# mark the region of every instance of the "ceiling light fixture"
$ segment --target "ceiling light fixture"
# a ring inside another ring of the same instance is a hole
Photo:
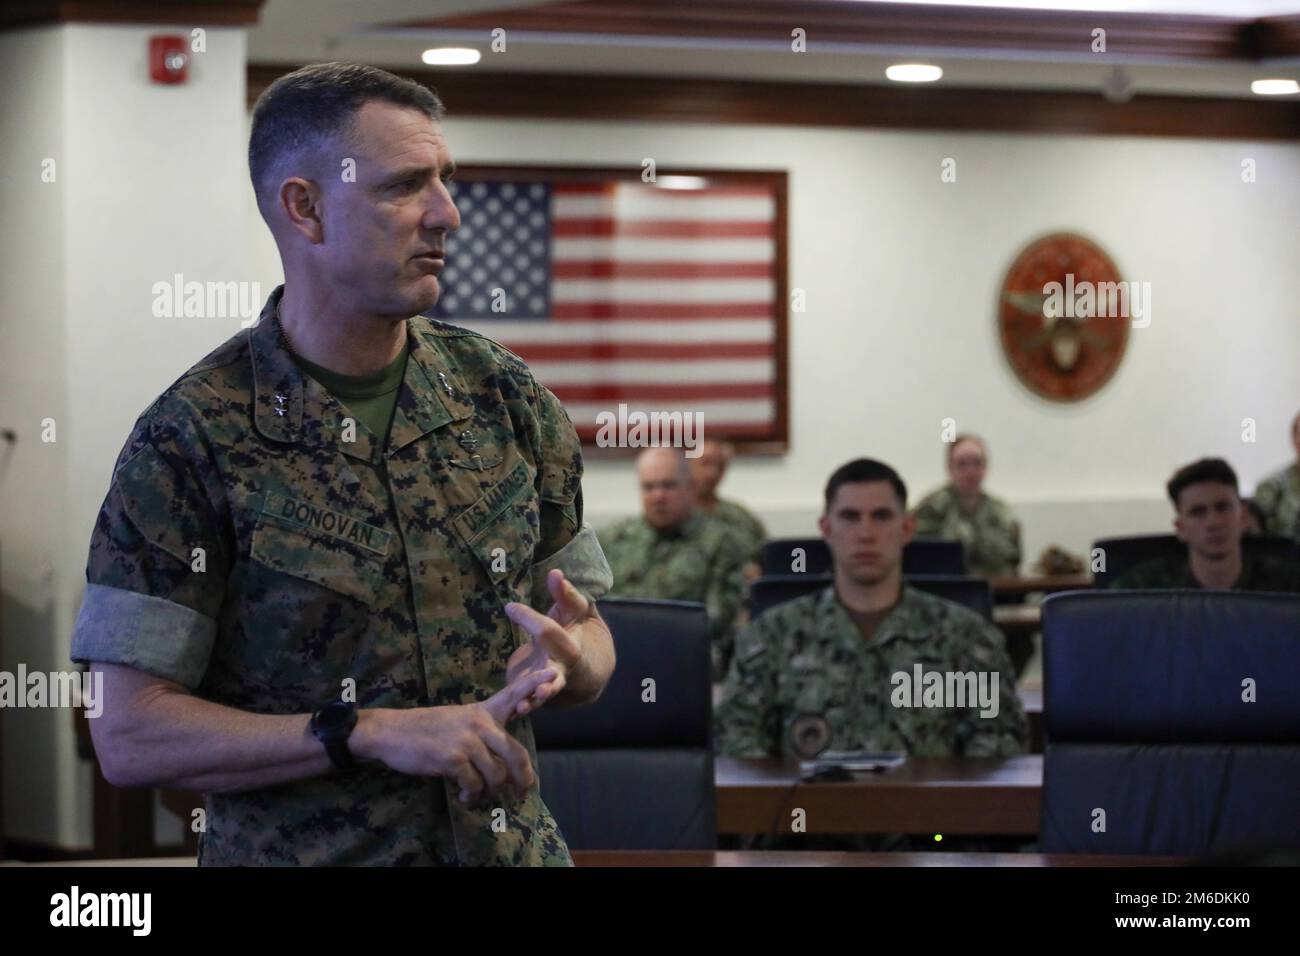
[[[478,50],[470,48],[444,47],[425,50],[422,55],[422,60],[425,64],[435,66],[472,65],[478,63],[481,58],[481,54]]]
[[[943,74],[943,70],[939,66],[911,63],[913,64],[897,64],[889,66],[886,70],[886,77],[892,81],[917,83],[932,82],[939,80]]]
[[[1251,91],[1258,95],[1284,95],[1300,93],[1300,83],[1291,79],[1262,79],[1251,81]]]

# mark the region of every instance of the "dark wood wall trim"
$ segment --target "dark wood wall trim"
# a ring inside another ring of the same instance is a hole
[[[1300,15],[1285,17],[1265,18],[1256,22],[1252,35],[1252,42],[1256,45],[1257,56],[1261,59],[1300,57]]]
[[[389,26],[419,30],[482,32],[484,44],[493,28],[537,34],[652,36],[789,44],[793,28],[804,28],[810,51],[820,42],[920,49],[971,49],[1088,55],[1094,28],[1105,28],[1108,56],[1220,60],[1253,59],[1277,47],[1273,32],[1286,27],[1280,18],[1249,19],[1241,17],[983,8],[910,4],[860,4],[828,0],[563,0],[553,3],[488,12],[404,21]]]
[[[1126,103],[1111,103],[1097,93],[758,82],[705,78],[414,70],[402,70],[401,74],[438,90],[453,115],[601,120],[630,119],[689,122],[1103,135],[1144,135],[1261,140],[1300,140],[1300,101],[1139,95]],[[255,64],[248,67],[247,91],[250,105],[269,84],[298,65]]]
[[[48,24],[80,22],[160,24],[191,24],[195,26],[238,26],[258,23],[263,0],[178,0],[164,4],[140,0],[10,0],[0,7],[0,30]]]

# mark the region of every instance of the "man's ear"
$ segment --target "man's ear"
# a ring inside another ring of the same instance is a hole
[[[1173,521],[1173,526],[1178,540],[1185,542],[1183,521],[1181,516],[1176,515]]]
[[[902,521],[902,541],[905,546],[912,540],[915,535],[917,526],[917,521],[915,515],[909,512],[905,512]]]
[[[281,183],[277,196],[280,209],[289,227],[315,245],[323,242],[322,190],[317,182],[299,177],[291,177]]]
[[[829,538],[830,530],[830,523],[827,514],[823,514],[818,518],[817,525],[819,530],[823,538]]]

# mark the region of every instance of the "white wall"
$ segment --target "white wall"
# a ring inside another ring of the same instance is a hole
[[[5,212],[0,235],[0,380],[3,384],[0,425],[17,433],[16,445],[0,448],[0,579],[3,583],[3,652],[0,668],[13,674],[20,660],[33,670],[63,669],[56,637],[67,624],[59,585],[67,585],[68,556],[61,553],[69,442],[41,443],[42,419],[54,419],[56,440],[67,423],[64,368],[66,243],[61,224],[66,206],[66,42],[62,30],[45,29],[0,33],[0,62],[5,64],[6,83],[0,84],[0,140],[5,174],[0,180],[0,206]],[[12,835],[58,835],[56,818],[47,809],[58,793],[70,793],[72,786],[60,786],[72,766],[54,726],[60,715],[47,711],[2,709],[5,829]],[[42,182],[43,161],[54,158],[54,183]],[[61,714],[68,731],[72,725],[66,713]]]
[[[5,135],[0,140],[6,171],[0,367],[4,373],[4,423],[20,433],[0,509],[1,571],[5,596],[5,668],[67,669],[71,629],[81,598],[89,537],[118,453],[139,413],[183,371],[239,328],[239,319],[159,319],[152,314],[153,284],[176,274],[203,281],[246,281],[243,239],[246,233],[245,34],[242,29],[208,28],[206,52],[194,54],[188,84],[162,87],[148,81],[147,38],[157,32],[188,33],[188,28],[77,25],[0,33],[0,55],[9,81],[0,86]],[[5,712],[6,833],[16,839],[83,847],[91,843],[89,769],[75,757],[72,723],[66,710]],[[39,156],[58,159],[56,184],[41,184]],[[38,422],[48,416],[57,419],[56,443],[41,443]]]
[[[1108,534],[1167,530],[1170,517],[1162,486],[1174,468],[1201,455],[1222,454],[1239,470],[1245,488],[1289,457],[1287,425],[1300,406],[1300,240],[1300,145],[1173,139],[870,131],[747,126],[454,118],[444,123],[456,162],[638,166],[653,156],[661,173],[674,165],[789,170],[790,286],[807,290],[808,312],[790,316],[791,450],[783,460],[741,459],[734,464],[723,490],[767,515],[774,534],[812,533],[825,479],[835,466],[859,454],[880,457],[897,467],[917,497],[943,480],[940,421],[947,417],[989,439],[993,456],[988,486],[1022,512],[1028,556],[1054,542],[1083,553],[1093,538]],[[1088,234],[1108,250],[1127,279],[1152,283],[1151,326],[1133,330],[1117,376],[1098,394],[1073,406],[1044,402],[1019,384],[1001,354],[995,324],[997,291],[1014,256],[1033,238],[1061,228]],[[599,525],[638,507],[629,466],[591,461],[585,488],[588,512]],[[282,276],[268,243],[253,270],[271,284]],[[957,183],[940,182],[940,161],[957,160]],[[1242,183],[1241,160],[1256,159],[1257,182]],[[1241,441],[1241,420],[1257,421],[1257,443]]]

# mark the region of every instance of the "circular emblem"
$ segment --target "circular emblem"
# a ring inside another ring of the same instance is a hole
[[[1094,393],[1110,379],[1122,359],[1135,309],[1150,304],[1130,299],[1134,283],[1124,282],[1110,257],[1098,245],[1079,235],[1058,232],[1035,240],[1016,257],[1000,289],[998,319],[1002,349],[1020,382],[1040,396],[1055,401],[1077,401]]]
[[[830,726],[824,718],[818,715],[801,714],[795,717],[791,724],[789,733],[791,749],[799,757],[805,759],[813,759],[825,750],[830,741]]]

